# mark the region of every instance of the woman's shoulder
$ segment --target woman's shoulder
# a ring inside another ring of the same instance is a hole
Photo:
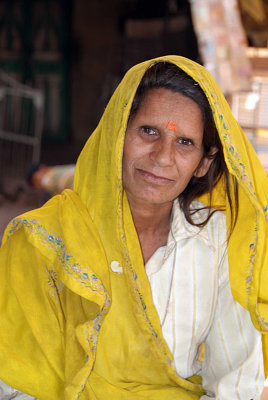
[[[209,238],[217,248],[224,246],[227,242],[226,231],[226,215],[223,211],[213,209],[211,210],[205,209],[206,205],[196,200],[195,201],[194,208],[201,210],[197,212],[197,217],[200,222],[204,221],[211,212],[212,214],[205,226],[202,228],[207,234]]]
[[[68,217],[75,207],[73,205],[76,200],[77,195],[72,190],[66,190],[61,194],[53,197],[42,206],[22,214],[12,219],[5,230],[3,238],[3,244],[15,234],[19,230],[23,230],[26,237],[31,235],[43,236],[48,239],[52,237],[53,232],[56,233],[62,231],[62,223],[63,217]]]
[[[197,237],[206,242],[210,247],[218,248],[226,244],[226,216],[224,212],[215,209],[209,210],[207,206],[199,201],[193,201],[191,206],[192,216],[193,221],[195,225],[191,224],[186,218],[178,202],[174,205],[176,209],[176,213],[180,213],[180,224],[185,230],[188,234],[188,236]],[[211,216],[203,227],[198,225],[201,224],[206,220],[211,212]],[[179,220],[178,216],[176,220]]]
[[[59,197],[61,196],[56,196],[39,208],[34,209],[20,215],[12,219],[6,227],[3,239],[3,244],[14,235],[17,231],[22,230],[26,233],[27,232],[34,232],[34,230],[42,230],[44,220],[45,221],[45,225],[49,225],[51,223],[55,224],[57,222],[58,206],[60,200]]]

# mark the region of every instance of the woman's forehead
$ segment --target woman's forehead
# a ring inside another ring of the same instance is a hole
[[[146,112],[146,114],[150,115],[150,113],[156,112],[160,114],[166,114],[167,118],[167,122],[168,126],[171,130],[175,128],[175,120],[172,118],[167,117],[173,112],[179,113],[183,107],[184,110],[190,109],[196,113],[202,114],[202,109],[198,103],[189,97],[180,92],[176,92],[165,88],[152,88],[147,91],[144,95],[137,111],[141,114],[142,113]]]

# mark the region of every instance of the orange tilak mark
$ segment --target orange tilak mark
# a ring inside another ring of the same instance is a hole
[[[170,120],[167,125],[166,127],[170,130],[174,132],[176,132],[178,127],[177,126],[176,122],[172,120]]]

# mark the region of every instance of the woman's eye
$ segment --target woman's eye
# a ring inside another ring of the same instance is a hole
[[[188,146],[193,145],[193,141],[191,139],[183,138],[179,138],[178,141],[178,143],[184,145],[184,146]]]
[[[141,128],[141,132],[147,135],[152,136],[150,135],[155,135],[157,133],[155,129],[151,127],[147,126],[142,126]]]

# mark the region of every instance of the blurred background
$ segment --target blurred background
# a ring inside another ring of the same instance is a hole
[[[225,95],[237,119],[255,148],[267,172],[268,171],[268,0],[63,0],[0,0],[0,242],[5,228],[11,218],[32,208],[40,206],[52,195],[71,185],[75,161],[85,142],[96,126],[111,95],[126,71],[133,65],[150,58],[167,54],[182,55],[205,65],[215,78]],[[33,179],[35,172],[40,172],[41,178]]]

